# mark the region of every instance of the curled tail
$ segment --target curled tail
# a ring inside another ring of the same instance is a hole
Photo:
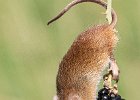
[[[80,3],[87,2],[93,2],[98,4],[102,6],[106,9],[107,9],[107,5],[104,1],[100,0],[75,0],[73,1],[66,6],[57,16],[50,20],[47,24],[48,25],[58,19],[62,16],[71,8],[76,5]],[[112,22],[110,23],[110,27],[114,28],[117,22],[117,16],[114,10],[112,8],[112,13],[111,11],[112,15]]]

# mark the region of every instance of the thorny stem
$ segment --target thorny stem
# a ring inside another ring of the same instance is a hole
[[[47,25],[48,25],[58,19],[63,15],[65,14],[63,13],[65,13],[72,7],[77,4],[84,2],[93,2],[98,4],[102,6],[106,9],[107,9],[107,5],[104,1],[100,0],[75,0],[73,1],[66,6],[59,14],[47,23]],[[117,22],[117,16],[114,10],[112,9],[111,13],[112,15],[112,22],[110,23],[110,27],[114,28]]]

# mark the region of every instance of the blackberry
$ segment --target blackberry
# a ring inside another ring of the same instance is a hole
[[[109,94],[109,90],[106,88],[102,88],[104,89],[100,89],[98,93],[98,96],[108,95]]]
[[[115,95],[114,93],[110,93],[109,97],[110,95],[110,100],[122,100],[120,95]]]
[[[110,93],[110,95],[109,95],[111,100],[116,100],[115,97],[116,99],[116,95],[114,93]]]
[[[109,95],[105,95],[101,97],[103,98],[100,100],[110,100],[110,99]]]
[[[115,99],[113,100],[122,100],[120,95],[116,95]]]
[[[97,100],[109,100],[109,94],[108,96],[109,92],[109,89],[105,88],[101,88],[103,89],[100,89],[98,93],[98,97]]]

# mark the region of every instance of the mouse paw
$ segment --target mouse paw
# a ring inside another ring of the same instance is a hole
[[[118,82],[119,78],[120,71],[118,67],[116,62],[114,61],[110,61],[109,66],[109,72],[111,72],[113,79],[114,80],[117,82]]]

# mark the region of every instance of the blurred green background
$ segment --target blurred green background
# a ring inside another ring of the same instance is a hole
[[[53,95],[56,93],[55,88],[55,80],[59,63],[69,47],[78,34],[84,30],[92,25],[96,25],[105,22],[105,16],[100,13],[105,12],[103,8],[95,4],[89,3],[84,3],[77,6],[72,9],[60,19],[54,23],[49,26],[46,25],[47,21],[56,15],[67,4],[72,0],[7,0],[0,0],[0,100],[52,100]],[[120,41],[118,45],[117,49],[115,53],[116,58],[121,71],[119,86],[119,91],[122,96],[127,100],[140,100],[140,91],[139,93],[140,85],[140,18],[140,0],[113,0],[113,6],[116,11],[118,15],[118,21],[117,26],[118,34]]]

